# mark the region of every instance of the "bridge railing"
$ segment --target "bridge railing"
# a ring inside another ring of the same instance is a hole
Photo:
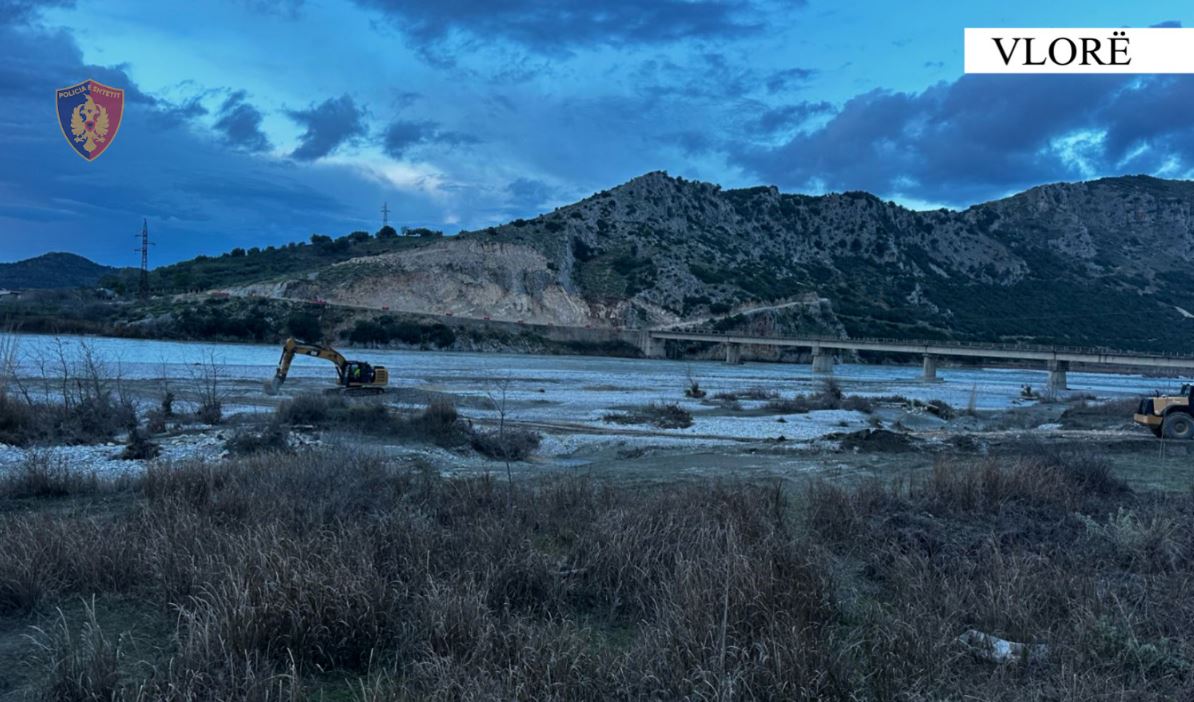
[[[662,330],[649,332],[661,335],[739,337],[766,340],[773,339],[780,340],[830,344],[839,343],[868,343],[909,346],[932,346],[961,349],[1003,351],[1013,352],[1020,351],[1051,353],[1067,353],[1087,355],[1115,355],[1132,357],[1163,358],[1190,360],[1194,365],[1194,357],[1187,355],[1170,352],[1151,352],[1145,353],[1107,347],[1086,347],[1031,344],[1015,344],[960,341],[941,341],[868,337],[843,338],[823,335],[764,337],[738,333],[728,333],[720,331],[683,331]]]

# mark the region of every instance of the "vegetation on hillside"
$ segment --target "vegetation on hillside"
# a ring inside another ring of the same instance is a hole
[[[94,287],[106,276],[120,273],[118,269],[95,263],[84,257],[72,253],[55,252],[11,263],[0,263],[0,289],[34,289]]]
[[[335,238],[314,233],[307,242],[294,242],[281,246],[237,248],[218,256],[204,256],[152,269],[150,276],[150,286],[155,293],[162,294],[209,290],[243,285],[319,269],[352,258],[406,250],[424,245],[437,238],[432,230],[410,230],[403,236],[390,226],[372,235],[367,232],[359,231]],[[137,287],[137,271],[127,271],[104,278],[102,284],[122,294],[136,293]]]

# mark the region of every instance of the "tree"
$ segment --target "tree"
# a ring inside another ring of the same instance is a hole
[[[372,320],[358,320],[349,335],[349,340],[354,343],[385,343],[390,339],[386,329],[380,324]]]
[[[355,231],[348,235],[348,240],[353,243],[360,243],[367,242],[371,237],[369,233],[364,231]]]
[[[230,256],[235,257],[244,257],[246,254],[245,249],[238,247],[231,249]]]
[[[171,284],[175,290],[188,290],[192,288],[193,278],[192,271],[188,268],[178,268],[173,274]]]
[[[311,244],[320,248],[329,244],[331,244],[332,240],[329,236],[318,234],[312,234],[310,238]]]
[[[316,342],[320,341],[322,337],[322,328],[318,318],[306,312],[297,311],[291,313],[286,322],[287,331],[292,336],[303,341]]]
[[[376,237],[379,239],[392,239],[398,237],[397,231],[392,226],[386,225],[377,231]]]

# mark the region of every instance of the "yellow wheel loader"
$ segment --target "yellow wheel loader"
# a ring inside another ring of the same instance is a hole
[[[1137,423],[1146,426],[1159,438],[1182,439],[1194,439],[1194,386],[1184,383],[1178,395],[1159,395],[1142,399],[1133,420]]]
[[[383,394],[388,383],[388,372],[385,367],[372,365],[363,361],[349,360],[333,348],[317,344],[300,342],[290,337],[284,344],[281,357],[274,377],[265,383],[265,391],[269,394],[275,394],[286,379],[292,362],[296,354],[305,355],[330,361],[335,365],[338,376],[337,388],[329,391],[351,395]]]

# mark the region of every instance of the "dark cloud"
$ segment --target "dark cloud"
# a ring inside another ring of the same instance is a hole
[[[421,145],[434,144],[449,146],[476,143],[478,140],[470,135],[439,129],[435,123],[426,121],[412,121],[398,120],[388,126],[383,136],[382,145],[385,152],[393,158],[402,158],[410,148]]]
[[[969,76],[914,94],[876,90],[853,98],[820,128],[798,134],[779,148],[744,147],[732,159],[765,179],[787,187],[805,188],[819,185],[833,189],[862,189],[960,204],[1048,181],[1130,172],[1183,173],[1194,166],[1194,127],[1184,115],[1194,96],[1194,77],[1084,76]]]
[[[434,127],[432,123],[426,122],[420,122],[399,121],[393,123],[387,128],[383,138],[383,147],[387,154],[395,158],[401,158],[408,148],[421,142],[434,132]]]
[[[218,118],[214,126],[228,144],[252,152],[267,151],[270,147],[269,140],[261,129],[262,115],[260,111],[245,101],[246,95],[245,91],[236,91],[225,100],[220,109]]]
[[[160,100],[156,103],[157,109],[155,113],[156,123],[164,127],[175,127],[207,114],[208,110],[203,106],[199,97],[194,97],[177,104],[170,103]]]
[[[655,101],[674,97],[721,102],[764,91],[773,92],[772,85],[779,89],[797,79],[792,71],[804,72],[804,69],[791,69],[779,72],[767,73],[757,70],[750,61],[731,57],[719,52],[703,52],[682,63],[669,58],[655,58],[640,62],[630,75],[638,93],[644,98]]]
[[[74,7],[74,0],[0,0],[0,26],[23,24],[35,19],[43,9],[58,7]]]
[[[770,108],[762,112],[750,124],[752,129],[765,135],[773,134],[789,130],[801,125],[814,116],[833,112],[833,105],[824,101],[806,101],[799,103]]]
[[[306,129],[300,140],[300,144],[291,155],[295,160],[310,161],[324,157],[346,142],[365,135],[367,131],[364,120],[365,114],[364,109],[358,107],[350,96],[345,95],[326,100],[305,110],[296,110],[288,112],[289,116]]]
[[[140,91],[122,69],[84,63],[79,47],[70,35],[63,31],[43,31],[0,24],[0,95],[7,101],[27,98],[45,101],[53,89],[71,86],[91,77],[104,84],[124,89],[126,102],[152,105],[160,102]]]
[[[814,77],[818,72],[814,69],[796,67],[773,72],[766,80],[767,91],[772,94],[801,87]]]
[[[551,2],[536,0],[356,0],[361,6],[381,11],[396,27],[420,43],[435,43],[461,31],[483,41],[498,39],[512,42],[537,51],[554,52],[582,46],[648,44],[695,38],[720,38],[740,35],[756,31],[761,26],[748,0],[608,0],[598,3],[591,0],[558,0]]]

